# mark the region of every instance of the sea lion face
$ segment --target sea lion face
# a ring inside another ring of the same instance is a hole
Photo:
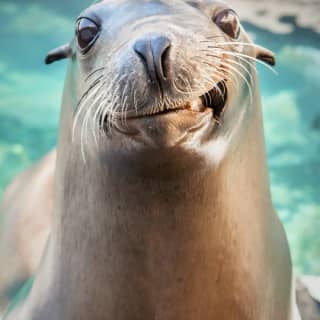
[[[251,45],[235,11],[220,1],[144,0],[106,0],[93,5],[82,13],[77,20],[76,35],[72,45],[72,76],[77,79],[76,98],[73,112],[74,116],[73,133],[74,139],[82,140],[84,136],[92,135],[99,143],[137,149],[181,147],[194,150],[205,148],[208,143],[218,143],[232,136],[248,109],[253,97],[255,48]]]

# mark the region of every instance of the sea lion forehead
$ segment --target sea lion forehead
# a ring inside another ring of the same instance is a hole
[[[116,10],[121,12],[121,8],[129,9],[133,8],[137,8],[141,7],[141,11],[146,15],[170,13],[172,13],[176,10],[173,9],[183,9],[187,10],[191,8],[191,7],[199,9],[201,11],[206,9],[209,7],[210,9],[214,8],[229,7],[225,2],[217,0],[96,0],[91,7],[84,11],[84,13],[97,10],[101,10],[108,13],[114,12]],[[126,14],[130,14],[130,11],[127,11]]]
[[[154,17],[159,20],[151,20],[154,22],[159,22],[164,21],[169,22],[168,18],[172,24],[181,24],[185,25],[199,23],[199,19],[206,23],[206,19],[201,8],[197,8],[183,0],[104,0],[95,3],[80,14],[79,18],[90,18],[105,30],[108,30],[109,34],[115,36],[119,30],[123,30],[123,27],[129,28],[134,28],[135,24],[136,23],[152,21],[148,18]]]
[[[170,3],[184,2],[188,4],[195,5],[209,5],[220,4],[227,5],[225,1],[219,0],[160,0],[156,1],[152,0],[143,0],[143,2],[151,2],[168,3],[172,2]],[[106,4],[117,4],[121,2],[140,2],[136,0],[95,0],[93,4],[105,3]]]
[[[80,14],[79,18],[85,17],[90,18],[95,21],[100,25],[102,25],[112,33],[125,25],[129,27],[133,23],[147,18],[158,17],[168,22],[170,22],[166,20],[168,17],[173,24],[182,24],[184,28],[187,25],[194,25],[201,22],[205,31],[207,28],[206,23],[210,21],[215,12],[225,8],[231,8],[227,4],[221,1],[211,0],[102,0],[96,2]]]
[[[181,0],[133,0],[104,0],[96,2],[80,14],[80,17],[96,17],[98,21],[103,20],[104,21],[110,19],[114,16],[116,16],[118,22],[114,21],[117,24],[123,20],[126,21],[132,16],[138,18],[137,15],[139,16],[146,17],[156,15],[171,15],[176,13],[176,9],[179,10],[182,6],[187,8],[185,1]]]
[[[124,6],[138,6],[136,7],[144,6],[153,7],[151,6],[164,7],[169,7],[174,8],[174,7],[183,5],[188,4],[188,1],[182,0],[104,0],[100,1],[96,1],[92,6],[104,7],[108,8],[113,9]]]

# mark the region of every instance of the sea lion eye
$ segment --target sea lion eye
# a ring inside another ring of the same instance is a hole
[[[225,9],[217,14],[213,19],[213,22],[225,33],[229,36],[234,39],[238,39],[240,35],[240,21],[238,16],[234,10],[230,9]]]
[[[86,53],[93,45],[99,36],[100,30],[99,26],[92,20],[88,18],[79,18],[77,23],[76,34],[78,45],[82,52]]]

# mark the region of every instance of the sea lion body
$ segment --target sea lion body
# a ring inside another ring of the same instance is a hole
[[[34,274],[39,265],[40,261],[51,228],[53,211],[55,164],[56,154],[53,150],[40,161],[40,162],[18,176],[10,185],[7,189],[2,199],[1,210],[4,214],[4,221],[1,227],[2,231],[0,241],[0,261],[3,261],[0,274],[0,304],[2,309],[9,298],[10,288],[16,287]]]
[[[236,16],[224,3],[213,1],[148,1],[110,1],[95,4],[80,15],[77,25],[77,37],[65,53],[70,59],[63,99],[57,159],[54,216],[51,234],[43,261],[36,275],[33,287],[27,299],[5,318],[17,320],[148,319],[170,320],[219,319],[250,320],[296,320],[291,261],[285,233],[272,205],[266,161],[259,88],[254,66],[240,59],[232,61],[238,55],[273,60],[268,51],[262,53],[252,44],[242,28],[238,29]],[[63,53],[57,50],[46,61],[62,58]],[[248,70],[243,77],[235,70]]]

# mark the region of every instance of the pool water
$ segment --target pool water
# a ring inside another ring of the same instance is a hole
[[[275,51],[277,56],[279,77],[263,68],[259,68],[263,98],[265,125],[272,190],[274,203],[285,226],[289,239],[296,271],[303,273],[320,274],[320,186],[320,34],[297,26],[294,19],[284,17],[295,31],[280,35],[248,23],[244,24],[256,42]],[[66,62],[61,62],[48,67],[42,64],[47,51],[68,41],[72,37],[75,17],[90,2],[77,0],[63,1],[21,1],[10,2],[1,0],[0,5],[0,143],[0,195],[13,177],[39,159],[56,144],[60,102],[62,93]]]

